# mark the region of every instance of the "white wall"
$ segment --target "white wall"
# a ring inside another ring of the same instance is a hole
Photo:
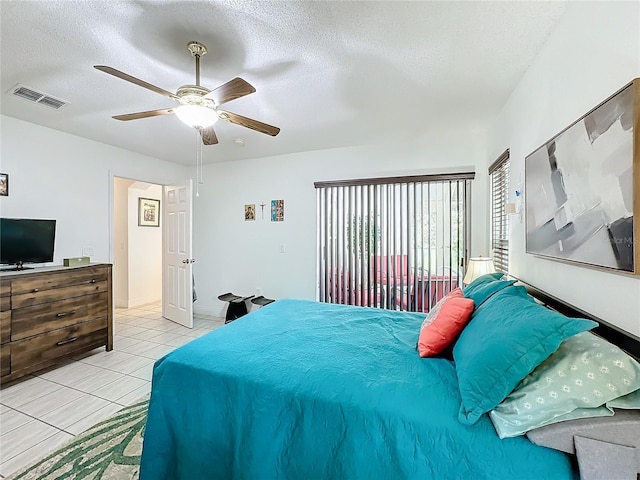
[[[445,131],[434,125],[428,125],[425,137],[401,144],[314,151],[238,162],[228,162],[204,166],[204,185],[200,185],[200,196],[194,199],[194,271],[198,300],[194,307],[197,312],[219,314],[224,311],[225,304],[217,300],[218,295],[229,291],[243,295],[257,294],[258,287],[266,297],[316,299],[316,194],[314,181],[477,170],[473,165],[483,162],[486,155],[481,133],[456,129]],[[472,187],[473,218],[471,255],[488,254],[484,222],[486,217],[486,171],[479,171]],[[285,222],[270,222],[270,202],[275,199],[285,199]],[[244,206],[248,203],[256,203],[256,221],[244,221]],[[263,201],[266,205],[263,221],[260,205]],[[285,245],[286,253],[280,253],[280,245]]]
[[[1,158],[0,171],[9,174],[10,188],[8,197],[0,197],[1,215],[6,217],[55,218],[57,222],[54,264],[61,264],[64,257],[81,256],[85,247],[92,248],[91,260],[95,262],[109,262],[112,258],[110,232],[110,218],[112,210],[112,175],[159,183],[173,183],[184,178],[189,172],[185,167],[96,142],[5,116],[0,116]]]
[[[474,170],[474,165],[483,162],[486,155],[482,132],[454,129],[446,131],[430,125],[424,127],[425,136],[403,144],[318,151],[238,162],[230,162],[205,166],[205,184],[200,186],[200,197],[194,199],[194,271],[199,299],[195,307],[197,311],[221,314],[225,305],[217,300],[217,295],[229,291],[254,295],[258,286],[267,297],[315,298],[316,211],[314,181],[351,178]],[[10,197],[0,197],[1,215],[11,217],[56,218],[58,222],[54,264],[60,264],[64,257],[81,256],[85,247],[93,249],[92,262],[108,262],[115,258],[115,247],[109,238],[114,176],[168,185],[193,175],[194,170],[1,115],[1,172],[10,174]],[[473,238],[471,255],[487,254],[484,220],[486,216],[486,173],[478,170],[473,186]],[[245,222],[242,216],[244,203],[269,204],[272,199],[285,199],[285,221],[281,223],[269,222],[269,206],[265,207],[265,221],[261,221],[260,208],[256,222]],[[280,244],[286,245],[286,253],[279,254]]]
[[[524,175],[524,158],[541,145],[640,74],[640,2],[570,2],[566,12],[544,47],[511,96],[490,132],[488,164],[507,148],[511,149],[511,183],[516,185]],[[640,337],[640,278],[607,272],[553,261],[525,254],[525,239],[524,222],[512,217],[510,241],[510,273]],[[514,191],[509,193],[513,202]]]
[[[128,236],[129,232],[128,221],[129,214],[128,193],[129,186],[135,181],[116,177],[114,180],[114,187],[113,228],[114,236],[113,243],[114,247],[113,258],[113,281],[114,303],[117,308],[129,308],[128,245]]]
[[[162,296],[162,226],[158,227],[138,226],[138,198],[145,198],[162,200],[162,186],[136,182],[128,189],[128,282],[129,286],[128,299],[128,304],[130,308],[161,300]]]

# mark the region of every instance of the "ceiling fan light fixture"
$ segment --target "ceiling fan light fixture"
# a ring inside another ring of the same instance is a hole
[[[210,108],[198,105],[181,105],[175,109],[174,113],[182,122],[191,127],[200,127],[205,128],[214,124],[219,119],[217,112]]]
[[[172,114],[176,114],[182,122],[198,131],[202,144],[209,145],[218,144],[218,139],[212,125],[219,119],[271,136],[275,136],[280,132],[279,128],[244,116],[217,109],[221,105],[253,93],[257,90],[245,80],[240,77],[236,77],[212,90],[200,85],[200,57],[206,53],[206,46],[196,41],[188,43],[187,49],[195,59],[196,73],[195,84],[180,85],[175,94],[112,67],[101,65],[93,65],[96,69],[171,99],[179,103],[179,107],[159,109],[114,116],[113,118],[120,121],[126,121]]]

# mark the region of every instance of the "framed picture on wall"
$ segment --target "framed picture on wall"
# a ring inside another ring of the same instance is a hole
[[[272,200],[271,205],[271,222],[279,222],[284,221],[284,200]]]
[[[245,221],[254,221],[255,219],[255,204],[245,204],[244,207],[244,217]]]
[[[637,239],[640,229],[637,218],[640,213],[640,144],[637,137],[640,133],[640,79],[635,79],[526,157],[525,164],[526,252],[538,256],[626,273],[640,274],[640,247]]]
[[[4,173],[0,173],[0,196],[8,196],[9,190],[9,185],[8,174]]]
[[[160,213],[160,200],[144,198],[140,197],[138,204],[138,226],[144,226],[159,227]]]

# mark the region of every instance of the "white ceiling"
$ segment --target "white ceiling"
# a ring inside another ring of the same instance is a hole
[[[1,38],[1,113],[6,115],[176,163],[194,165],[196,134],[173,115],[122,122],[110,118],[115,115],[176,106],[171,99],[93,69],[93,65],[108,65],[172,92],[181,85],[195,83],[195,62],[185,46],[193,39],[204,43],[210,51],[201,61],[202,85],[212,89],[234,77],[241,76],[255,87],[258,92],[225,104],[226,109],[282,128],[275,138],[233,124],[218,122],[215,127],[220,144],[204,147],[204,163],[409,139],[453,121],[470,128],[481,128],[499,111],[566,8],[566,2],[511,1],[422,1],[408,2],[386,1],[213,1],[73,0],[21,1],[0,0]],[[57,111],[5,93],[18,83],[70,102]],[[236,137],[244,139],[245,147],[234,144]]]

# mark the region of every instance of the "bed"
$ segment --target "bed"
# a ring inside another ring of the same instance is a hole
[[[460,478],[471,479],[572,479],[575,473],[569,456],[556,450],[536,445],[523,436],[499,439],[488,415],[482,415],[472,426],[458,421],[461,399],[455,363],[446,358],[421,359],[416,352],[416,336],[425,314],[280,299],[178,349],[156,362],[140,472],[141,480],[182,479],[424,479]]]

